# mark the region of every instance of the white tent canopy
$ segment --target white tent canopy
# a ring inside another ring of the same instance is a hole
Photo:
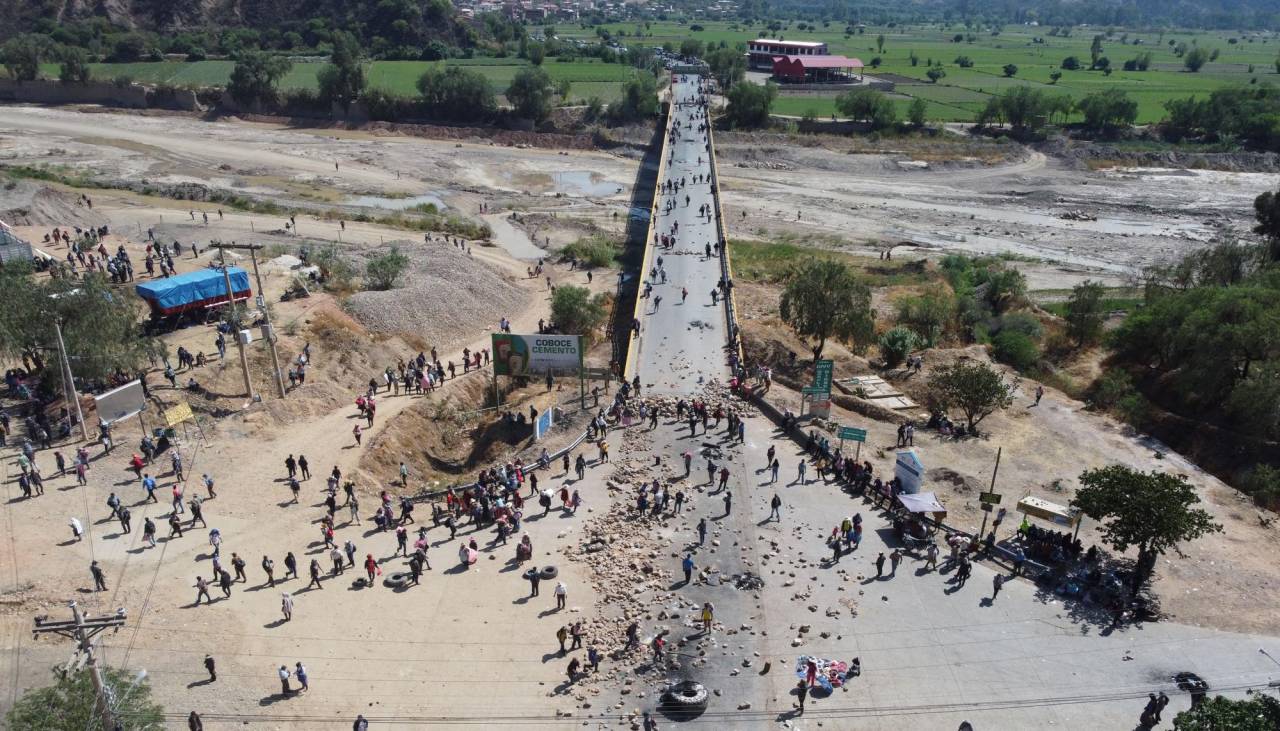
[[[946,513],[946,509],[938,500],[934,492],[922,492],[913,494],[898,494],[898,500],[910,513]]]

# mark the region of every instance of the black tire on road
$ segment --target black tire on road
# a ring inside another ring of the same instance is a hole
[[[666,693],[666,699],[678,708],[693,709],[700,709],[705,708],[708,702],[708,691],[702,684],[694,681],[684,681],[672,686]]]
[[[410,583],[412,579],[411,573],[407,572],[394,572],[387,575],[383,582],[385,586],[392,588],[400,588]]]
[[[539,574],[542,580],[554,580],[558,575],[558,569],[554,566],[544,566],[539,570]]]

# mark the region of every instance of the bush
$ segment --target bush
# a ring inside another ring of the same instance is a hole
[[[1082,67],[1079,60],[1076,56],[1069,56],[1064,59],[1060,65],[1061,68],[1065,70],[1078,70]]]
[[[1042,337],[1043,329],[1039,320],[1033,315],[1023,312],[1009,313],[999,318],[992,329],[993,334],[1008,332],[1015,332],[1023,335],[1033,340],[1038,340]]]
[[[207,57],[207,52],[201,47],[197,46],[191,48],[186,55],[185,60],[188,62],[193,62],[204,61]]]
[[[593,268],[607,267],[613,264],[620,252],[619,246],[611,239],[601,236],[593,236],[578,239],[564,247],[560,252],[563,259],[575,259],[580,263]]]
[[[388,253],[377,256],[366,264],[366,288],[374,290],[387,290],[392,288],[409,263],[408,257],[401,253],[398,247],[393,245]]]
[[[997,360],[1021,371],[1029,370],[1038,363],[1040,356],[1040,351],[1035,341],[1024,333],[1013,330],[1004,330],[993,339],[994,353]]]
[[[902,363],[911,352],[918,345],[918,339],[914,331],[902,326],[897,326],[884,333],[879,340],[879,348],[886,367],[895,367]]]
[[[1125,370],[1113,369],[1106,372],[1094,385],[1090,401],[1096,406],[1105,409],[1112,408],[1122,400],[1135,392],[1134,384],[1130,375]]]
[[[1260,464],[1253,468],[1246,476],[1241,484],[1241,490],[1252,497],[1256,505],[1273,510],[1280,510],[1280,469],[1264,464]]]
[[[551,311],[552,323],[563,334],[581,334],[588,343],[593,342],[595,329],[605,321],[607,314],[605,305],[606,299],[603,294],[592,296],[587,288],[571,285],[564,285],[556,288],[552,298]]]

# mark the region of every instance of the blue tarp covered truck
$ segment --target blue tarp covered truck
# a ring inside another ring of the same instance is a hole
[[[226,280],[221,269],[209,268],[170,277],[137,284],[134,289],[138,295],[149,303],[154,317],[163,317],[201,311],[232,301],[227,294]],[[252,297],[247,271],[237,267],[230,267],[229,272],[234,301],[240,301]]]

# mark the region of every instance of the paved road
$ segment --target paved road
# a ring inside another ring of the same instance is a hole
[[[644,385],[643,393],[668,394],[694,394],[710,379],[726,380],[728,374],[723,347],[726,340],[723,307],[712,304],[711,293],[720,279],[719,257],[706,255],[706,247],[716,239],[714,219],[699,215],[701,206],[716,210],[709,182],[711,171],[706,134],[700,130],[702,107],[679,102],[693,100],[700,78],[688,76],[673,85],[673,140],[668,140],[664,170],[658,184],[661,191],[668,185],[683,185],[678,192],[662,192],[653,230],[658,237],[674,235],[676,244],[671,248],[655,247],[649,273],[658,272],[647,280],[653,287],[649,298],[640,300],[642,327],[637,346],[636,373]],[[688,289],[688,298],[682,302],[682,289]]]
[[[694,451],[694,507],[658,532],[670,542],[673,568],[698,519],[707,517],[715,544],[694,548],[695,563],[729,574],[752,568],[767,580],[763,591],[743,592],[726,585],[696,584],[675,589],[688,606],[711,600],[730,635],[704,640],[694,630],[677,628],[673,635],[704,656],[706,663],[681,667],[721,695],[713,698],[707,716],[693,723],[700,727],[731,721],[734,728],[765,728],[788,722],[796,726],[876,729],[955,728],[965,719],[979,728],[1127,728],[1135,725],[1149,691],[1164,689],[1174,699],[1164,715],[1164,728],[1190,701],[1168,682],[1175,672],[1194,670],[1219,690],[1266,682],[1280,671],[1258,648],[1280,655],[1275,638],[1228,633],[1167,622],[1111,630],[1077,606],[1064,604],[1026,580],[1012,580],[990,601],[995,565],[977,565],[967,586],[956,588],[950,572],[924,572],[923,563],[908,557],[892,577],[875,580],[874,558],[897,547],[891,528],[875,508],[831,485],[817,483],[811,465],[808,484],[794,482],[801,453],[764,418],[749,419],[745,446],[726,442],[720,434],[689,436],[687,427],[668,422],[652,433],[651,453],[676,464],[684,450]],[[703,134],[696,132],[695,107],[675,108],[682,135],[669,143],[668,164],[660,182],[685,181],[684,191],[663,196],[655,231],[670,234],[679,223],[675,249],[661,253],[666,282],[654,277],[652,298],[642,301],[636,370],[648,394],[696,395],[705,381],[726,378],[724,309],[711,305],[710,292],[720,277],[719,259],[704,256],[704,246],[714,239],[714,225],[698,215],[699,206],[714,202],[709,186],[691,181],[710,172]],[[865,672],[844,691],[812,700],[804,717],[792,711],[795,658],[808,652],[834,659],[860,658]],[[862,512],[866,528],[861,549],[833,563],[823,539],[844,516]],[[733,513],[725,515],[721,493],[705,482],[707,456],[732,471]],[[782,480],[770,485],[762,469],[770,444],[776,447],[783,462]],[[781,521],[769,521],[769,500],[775,492],[785,501]],[[880,474],[892,473],[892,453],[879,460],[867,454]],[[688,97],[692,81],[674,85],[675,99]],[[802,624],[812,626],[799,647],[792,646]],[[769,675],[757,674],[765,660],[774,663]],[[681,287],[689,288],[688,301],[681,302]]]

